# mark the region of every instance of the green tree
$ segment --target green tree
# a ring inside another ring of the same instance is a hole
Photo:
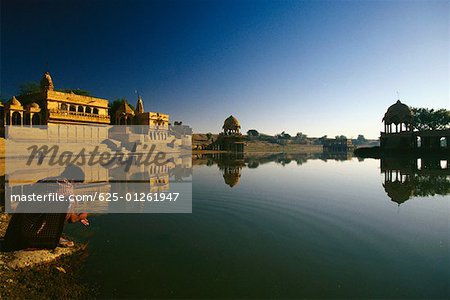
[[[250,129],[252,130],[248,130],[247,133],[248,136],[257,137],[260,135],[258,131],[254,129]]]
[[[427,130],[439,130],[446,129],[450,128],[450,111],[443,109],[436,110],[432,109],[422,108],[412,108],[412,124],[413,128],[420,131]]]
[[[71,92],[78,95],[87,96],[91,96],[91,93],[88,91],[80,89],[59,89],[61,90],[56,90],[58,91],[67,93],[71,93]]]
[[[363,136],[365,135],[359,134],[356,140],[356,144],[363,144],[367,142],[367,139]]]
[[[280,140],[281,139],[291,139],[291,135],[287,133],[284,131],[279,135]]]
[[[207,139],[210,140],[211,140],[212,135],[213,136],[211,132],[208,132],[206,135]]]
[[[19,85],[19,94],[17,95],[24,95],[32,93],[36,93],[41,91],[41,88],[39,83],[34,81],[28,81]]]
[[[335,136],[335,139],[338,140],[347,140],[347,137],[345,135],[341,135],[339,136]]]
[[[322,145],[323,145],[326,139],[328,138],[327,135],[325,135],[323,136],[319,138],[318,137],[317,144]]]
[[[39,83],[35,81],[28,81],[19,85],[19,91],[18,96],[34,93],[36,93],[41,91],[41,87]],[[91,93],[88,91],[80,89],[57,89],[56,91],[64,92],[67,93],[71,93],[71,92],[78,95],[87,96],[91,96]]]

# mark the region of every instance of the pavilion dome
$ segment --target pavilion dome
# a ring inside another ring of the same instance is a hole
[[[28,111],[33,112],[40,112],[40,106],[35,102],[31,102],[33,103],[28,104],[26,107]]]
[[[403,104],[399,99],[396,103],[390,106],[384,116],[383,121],[387,124],[398,124],[403,123],[407,124],[411,123],[412,115],[412,113],[409,107],[405,104]]]
[[[230,115],[224,122],[223,129],[228,130],[239,130],[241,127],[239,122],[234,116]]]
[[[224,176],[223,177],[225,182],[228,186],[233,187],[238,184],[239,184],[241,175],[238,173],[226,173],[222,175]]]
[[[14,95],[11,100],[7,103],[11,106],[20,106],[21,108],[22,104],[19,101]]]
[[[389,198],[394,202],[395,202],[400,205],[408,200],[409,200],[413,193],[413,188],[411,184],[409,183],[402,183],[398,181],[394,181],[396,182],[387,182],[383,184],[385,190]]]
[[[121,114],[123,113],[129,115],[133,115],[134,117],[134,112],[132,108],[129,105],[127,101],[123,101],[123,102],[119,107],[116,112],[116,114]]]
[[[36,102],[32,102],[29,106],[31,108],[39,109],[40,108],[38,104]]]

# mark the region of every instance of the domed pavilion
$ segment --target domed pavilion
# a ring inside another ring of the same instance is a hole
[[[230,115],[227,119],[225,119],[223,127],[222,127],[224,135],[240,135],[240,131],[241,127],[239,122],[234,116]]]
[[[230,115],[224,122],[222,128],[224,132],[220,133],[216,141],[209,145],[209,149],[219,151],[225,151],[229,152],[240,153],[244,152],[244,139],[240,131],[241,127],[240,122],[234,116]]]
[[[384,123],[384,130],[380,136],[380,147],[385,150],[401,151],[405,152],[412,151],[426,152],[427,154],[430,151],[446,153],[450,153],[449,143],[450,135],[450,129],[415,130],[413,126],[413,114],[409,106],[397,99],[397,102],[390,106],[387,110],[382,120]]]
[[[398,99],[397,102],[389,107],[383,118],[385,129],[384,131],[387,133],[400,132],[408,131],[412,131],[412,124],[411,126],[412,118],[412,113],[409,107],[403,103]]]

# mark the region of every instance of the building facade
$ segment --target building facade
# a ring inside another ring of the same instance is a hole
[[[382,121],[384,122],[384,132],[380,132],[380,148],[386,150],[412,151],[427,152],[431,151],[444,152],[450,152],[449,144],[450,136],[450,129],[440,130],[433,130],[415,131],[413,128],[413,115],[410,108],[399,100],[389,107],[384,116]]]
[[[1,121],[3,125],[31,126],[36,125],[67,124],[101,126],[112,124],[109,111],[109,100],[95,97],[80,95],[70,92],[64,92],[55,90],[51,75],[46,71],[40,83],[40,91],[24,95],[16,96],[1,106],[2,116]],[[135,111],[130,107],[126,101],[120,106],[114,117],[117,125],[145,125],[152,129],[159,130],[169,130],[169,115],[157,112],[145,112],[142,98],[139,95]]]

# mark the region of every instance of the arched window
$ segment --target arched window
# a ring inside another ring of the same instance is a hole
[[[418,136],[416,142],[417,149],[418,148],[422,147],[421,146],[421,138],[422,137]]]
[[[440,147],[445,148],[447,148],[448,144],[447,138],[446,137],[442,137],[440,140]]]
[[[41,125],[40,122],[40,115],[38,114],[34,114],[32,118],[32,125]]]
[[[99,115],[98,114],[99,112],[97,108],[93,108],[93,114]]]
[[[22,125],[22,117],[20,113],[18,112],[13,112],[12,116],[12,120],[11,125]]]
[[[63,103],[62,103],[60,107],[61,110],[67,110],[68,108],[67,104]]]
[[[78,112],[84,112],[84,107],[82,106],[78,106]]]
[[[23,124],[26,125],[30,125],[30,114],[28,113],[24,113]]]
[[[70,106],[69,110],[73,112],[76,112],[76,107],[74,105],[70,105]]]
[[[87,113],[91,113],[91,108],[90,107],[86,107],[85,112]]]

